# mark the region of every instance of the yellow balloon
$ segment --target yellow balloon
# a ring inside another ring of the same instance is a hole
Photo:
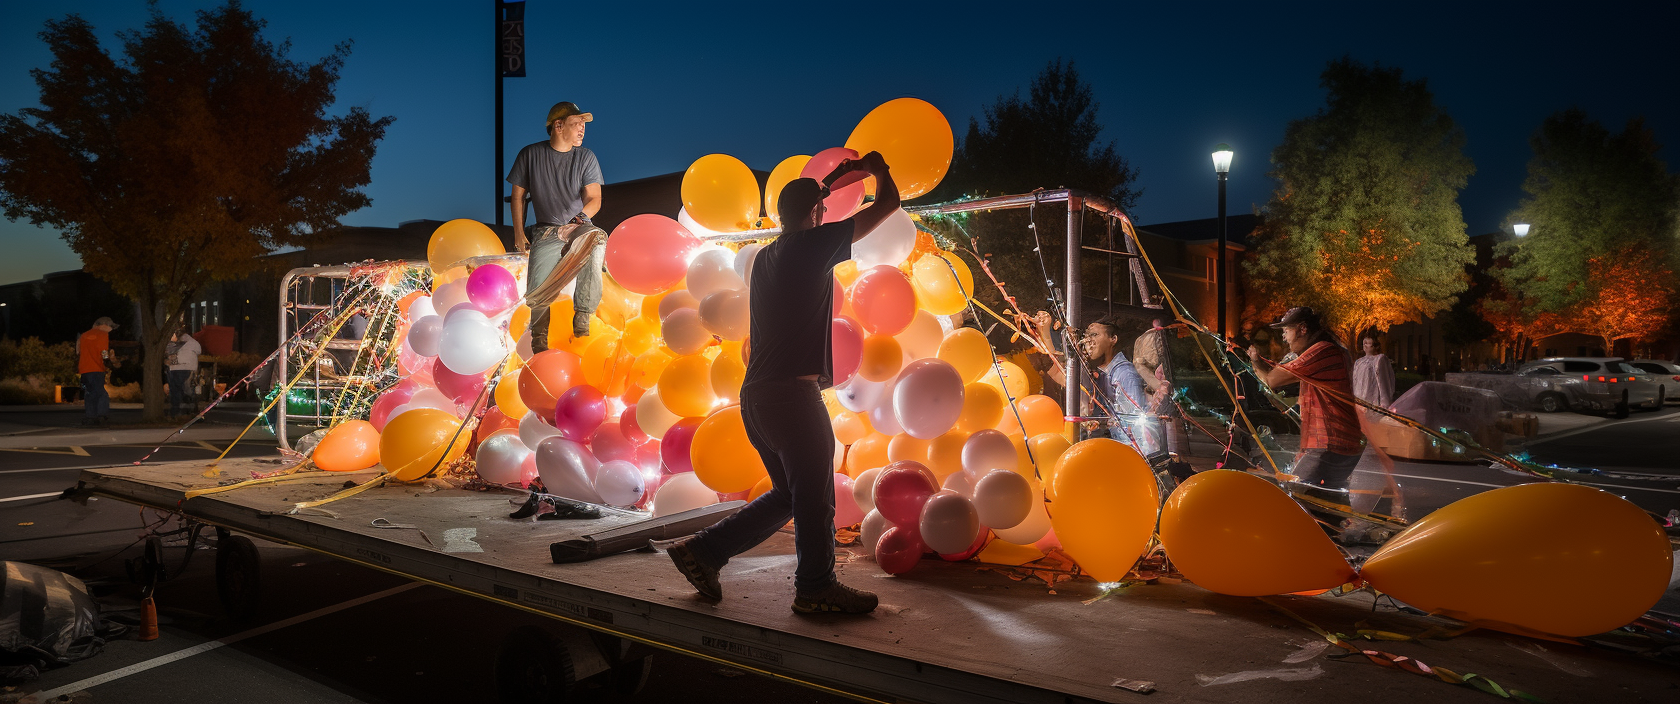
[[[740,400],[740,392],[745,373],[745,367],[738,357],[721,353],[710,365],[710,382],[714,394],[726,404],[738,404]]]
[[[973,276],[967,265],[954,253],[941,251],[935,256],[922,256],[912,265],[913,279],[918,296],[918,303],[926,310],[937,315],[949,315],[958,313],[965,309],[974,292]]]
[[[769,174],[763,196],[764,208],[764,215],[772,220],[776,225],[780,226],[780,217],[777,208],[780,192],[788,183],[797,178],[812,156],[806,155],[795,155],[782,160]]]
[[[1043,477],[1043,486],[1049,499],[1055,501],[1054,481],[1055,469],[1060,458],[1071,446],[1069,440],[1061,433],[1046,433],[1032,437],[1027,443]]]
[[[850,445],[854,444],[873,431],[866,416],[843,409],[838,413],[831,417],[831,424],[836,439],[844,445]]]
[[[706,418],[695,432],[690,450],[690,456],[696,477],[714,491],[725,494],[747,491],[768,475],[758,450],[751,445],[745,430],[739,405],[722,409]]]
[[[622,340],[625,347],[631,354],[639,356],[647,352],[654,347],[661,325],[657,319],[650,319],[644,316],[637,316],[629,320],[625,325]]]
[[[855,260],[847,260],[835,266],[832,272],[845,289],[849,290],[852,284],[862,275]]]
[[[461,426],[460,421],[447,412],[437,409],[421,408],[407,411],[390,420],[380,435],[379,454],[382,463],[393,478],[405,481],[417,480],[447,465],[464,454],[472,438],[470,433],[458,432]]]
[[[710,378],[710,361],[700,355],[689,355],[673,359],[660,375],[657,386],[660,390],[660,397],[666,408],[679,417],[705,417],[710,413],[716,400]],[[749,487],[732,491],[739,491]]]
[[[1198,473],[1176,488],[1161,511],[1159,535],[1171,561],[1194,583],[1213,592],[1235,596],[1261,596],[1333,588],[1352,580],[1356,574],[1314,519],[1275,484],[1243,471],[1214,470]]]
[[[888,462],[888,452],[890,441],[888,437],[878,432],[873,432],[850,446],[846,459],[847,471],[848,475],[855,478],[864,471],[885,466]]]
[[[521,373],[520,369],[503,374],[494,391],[495,404],[507,417],[517,419],[523,418],[529,409],[519,394],[519,380]]]
[[[963,469],[961,459],[962,448],[970,436],[969,432],[959,429],[954,429],[928,442],[926,465],[934,474],[941,486],[947,477]]]
[[[753,221],[757,218],[760,201],[757,181],[751,170],[743,163],[734,157],[722,154],[709,154],[696,160],[686,171],[681,186],[682,205],[691,218],[702,227],[719,232],[735,232],[750,229]]]
[[[914,461],[920,463],[925,462],[930,441],[916,438],[904,433],[900,433],[889,440],[887,451],[887,459],[888,463],[904,460]]]
[[[978,382],[971,382],[965,385],[962,411],[955,427],[968,433],[995,427],[1004,416],[1004,399],[994,388]]]
[[[1029,382],[1026,372],[1012,362],[1000,360],[997,367],[989,367],[982,376],[980,381],[1002,392],[1006,392],[1006,398],[1021,399],[1029,393]],[[1014,432],[1019,435],[1020,429],[1016,428]]]
[[[447,284],[468,276],[469,272],[466,266],[454,266],[441,273],[434,273],[433,284],[432,291],[435,293],[438,289]]]
[[[878,106],[862,119],[846,141],[845,146],[862,154],[877,150],[889,166],[903,199],[915,198],[930,191],[942,180],[950,166],[954,149],[954,138],[949,122],[937,108],[923,100],[908,97],[893,100]]]
[[[1122,579],[1146,548],[1153,534],[1157,517],[1158,489],[1155,476],[1135,450],[1114,440],[1098,438],[1079,442],[1062,455],[1054,472],[1057,499],[1050,509],[1053,527],[1065,550],[1085,572],[1100,582],[1113,582]]]
[[[985,335],[976,329],[967,327],[954,330],[941,341],[937,357],[955,367],[966,383],[980,380],[990,368],[992,360],[991,351]]]
[[[465,219],[455,219],[444,223],[435,230],[428,243],[427,257],[433,272],[446,272],[458,262],[473,257],[505,253],[504,248],[500,240],[488,226],[475,220]]]
[[[890,335],[871,335],[865,339],[862,347],[861,360],[856,373],[866,380],[874,382],[883,382],[897,375],[903,362],[903,351],[897,340]]]
[[[660,349],[655,348],[639,356],[633,364],[630,382],[642,389],[649,389],[656,386],[662,374],[674,358]]]
[[[1566,483],[1536,483],[1499,488],[1458,500],[1415,522],[1365,562],[1360,575],[1376,588],[1420,609],[1483,626],[1518,633],[1528,631],[1571,637],[1594,635],[1628,624],[1652,608],[1665,593],[1673,568],[1672,548],[1661,526],[1639,507],[1615,495],[1596,488]],[[1578,589],[1559,586],[1579,583],[1583,575],[1603,575]]]

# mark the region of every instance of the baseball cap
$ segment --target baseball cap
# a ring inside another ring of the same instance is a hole
[[[574,103],[567,101],[562,101],[551,107],[545,122],[545,128],[550,125],[556,120],[564,119],[573,115],[581,115],[585,123],[593,121],[593,115],[582,111]]]
[[[1319,319],[1319,314],[1310,307],[1301,306],[1291,308],[1276,322],[1269,325],[1273,328],[1279,328],[1304,323],[1316,325]]]
[[[792,222],[802,219],[820,202],[829,194],[814,178],[798,178],[789,182],[782,188],[777,201],[777,207],[784,229]]]
[[[94,327],[101,326],[107,326],[113,328],[113,329],[119,327],[109,316],[103,316],[95,320],[93,324]]]

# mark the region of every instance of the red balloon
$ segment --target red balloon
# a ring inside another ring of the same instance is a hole
[[[831,355],[833,370],[833,384],[840,385],[851,379],[860,365],[864,337],[857,323],[848,317],[835,317],[831,325]]]
[[[704,418],[690,417],[680,419],[667,430],[662,440],[661,453],[665,473],[674,474],[694,471],[690,454],[693,438]]]
[[[608,412],[607,402],[603,393],[594,387],[586,384],[580,384],[569,389],[557,400],[555,426],[566,439],[581,443],[587,441],[604,422]]]
[[[370,409],[369,420],[375,429],[382,432],[391,412],[400,406],[407,403],[417,391],[423,388],[419,383],[412,380],[405,380],[380,395],[375,401]]]
[[[877,478],[875,486],[875,507],[888,521],[899,526],[918,525],[923,504],[939,489],[929,478],[929,473],[916,462],[903,461],[887,466]]]
[[[687,255],[701,243],[677,221],[661,215],[643,214],[634,216],[620,223],[608,239],[605,257],[605,266],[616,282],[634,293],[649,295],[667,290],[683,279],[687,271]]]
[[[914,289],[909,279],[902,270],[895,267],[883,265],[874,267],[863,273],[852,286],[851,301],[852,308],[864,330],[871,334],[882,335],[896,335],[906,329],[914,318],[916,310]]]
[[[590,437],[590,449],[599,461],[604,462],[616,460],[635,461],[636,447],[627,439],[622,431],[620,422],[609,422],[601,424]]]
[[[823,220],[824,224],[847,219],[862,204],[865,194],[865,184],[861,178],[849,185],[831,190],[830,196],[823,201],[827,209]],[[858,159],[859,155],[856,151],[842,147],[836,147],[820,151],[810,159],[800,173],[800,178],[812,178],[820,182],[843,161],[850,159]]]
[[[919,533],[904,526],[895,526],[885,531],[875,549],[875,559],[885,573],[896,575],[906,573],[920,560],[926,548],[921,539]]]
[[[648,441],[636,447],[635,462],[642,471],[645,477],[662,477],[666,474],[662,469],[662,460],[661,441],[657,439],[649,439]],[[650,481],[647,491],[651,493],[656,489]]]
[[[627,406],[622,413],[618,422],[618,427],[624,437],[631,445],[639,447],[650,440],[650,436],[641,430],[635,418],[635,403],[626,397],[625,402]]]
[[[433,363],[431,372],[438,389],[456,403],[465,406],[475,403],[486,384],[490,373],[493,369],[474,375],[464,375],[453,372],[438,358]]]

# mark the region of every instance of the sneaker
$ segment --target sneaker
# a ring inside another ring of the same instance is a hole
[[[811,593],[797,593],[792,606],[793,611],[800,613],[818,613],[831,612],[860,614],[872,612],[878,605],[878,597],[873,593],[853,588],[837,581],[829,586]]]
[[[694,539],[692,537],[667,545],[666,550],[675,566],[701,595],[712,600],[722,600],[722,594],[718,571],[703,564],[694,555],[688,544]]]

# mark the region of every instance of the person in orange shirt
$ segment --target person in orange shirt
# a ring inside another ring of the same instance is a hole
[[[91,329],[80,336],[77,343],[78,357],[78,372],[81,377],[85,403],[85,412],[82,425],[108,426],[109,398],[105,388],[106,366],[107,361],[113,369],[118,365],[109,348],[109,332],[117,327],[110,317],[100,317],[94,323]]]

